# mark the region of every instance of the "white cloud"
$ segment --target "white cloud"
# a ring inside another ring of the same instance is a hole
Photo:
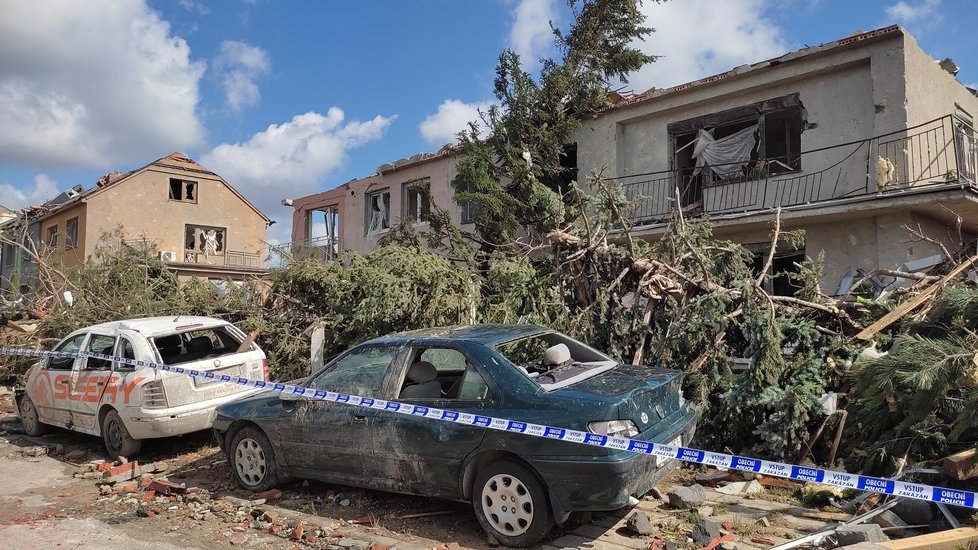
[[[275,219],[283,226],[290,225],[291,210],[281,206],[281,200],[312,193],[318,191],[322,179],[341,166],[346,160],[348,151],[380,138],[396,116],[386,117],[378,116],[366,122],[346,121],[343,111],[333,106],[325,115],[314,112],[297,115],[288,122],[270,125],[266,130],[255,134],[246,142],[220,145],[201,157],[201,164],[219,174],[266,214]]]
[[[43,173],[34,177],[33,185],[26,189],[22,189],[6,183],[0,184],[0,204],[12,210],[18,210],[27,206],[38,205],[56,197],[60,192],[57,182],[53,180]]]
[[[179,0],[178,4],[187,11],[199,15],[207,15],[211,13],[210,8],[201,1],[189,0]]]
[[[436,113],[428,116],[419,126],[420,134],[430,145],[437,146],[455,142],[458,133],[468,128],[468,122],[479,122],[479,110],[486,111],[492,104],[491,102],[471,103],[465,103],[459,100],[451,99],[444,101],[440,104]]]
[[[941,6],[941,0],[922,0],[918,2],[908,1],[902,0],[893,5],[887,6],[885,10],[888,18],[898,23],[921,30],[925,30],[931,28],[940,23],[944,19],[943,14],[938,10]]]
[[[646,1],[641,8],[646,17],[646,25],[655,28],[656,32],[634,44],[645,53],[664,56],[629,77],[629,87],[638,93],[655,86],[662,89],[722,72],[743,64],[756,62],[785,53],[790,49],[780,28],[771,20],[763,15],[772,4],[772,0],[727,0],[721,5],[709,0],[686,0],[682,2],[668,2],[661,4]]]
[[[214,63],[215,70],[222,75],[224,89],[226,97],[226,105],[232,110],[236,112],[248,107],[258,105],[261,98],[259,90],[255,80],[270,71],[270,64],[267,54],[264,49],[239,41],[224,41],[221,45],[219,53]]]
[[[73,0],[39,0],[28,2],[2,0],[0,23],[0,134],[0,163],[50,168],[90,168],[130,162],[135,158],[154,158],[162,151],[194,149],[204,142],[204,129],[195,112],[199,97],[198,84],[206,64],[190,60],[190,49],[184,40],[171,34],[170,25],[141,0],[104,2]]]
[[[532,69],[538,66],[540,58],[545,57],[552,53],[554,37],[550,25],[551,21],[557,22],[556,0],[520,0],[512,12],[514,20],[509,39],[510,48],[520,55],[524,68]]]

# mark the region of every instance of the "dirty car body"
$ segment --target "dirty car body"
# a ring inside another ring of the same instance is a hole
[[[132,366],[121,361],[89,357],[46,357],[32,366],[26,376],[26,388],[17,394],[18,409],[28,433],[38,435],[48,426],[56,426],[102,437],[112,457],[138,455],[142,440],[172,436],[210,429],[217,406],[254,391],[246,387],[199,380],[142,366]],[[113,321],[79,329],[65,337],[53,350],[70,353],[87,352],[140,361],[177,365],[196,370],[256,378],[267,378],[266,356],[241,330],[224,320],[209,317],[179,316]]]
[[[676,466],[676,462],[632,453],[293,396],[269,392],[220,407],[214,425],[217,438],[228,454],[238,485],[253,490],[263,490],[290,476],[405,493],[472,501],[481,524],[504,544],[519,546],[531,544],[574,511],[612,510],[626,506],[631,496],[641,496]],[[357,345],[299,384],[307,387],[475,414],[662,443],[687,443],[692,436],[696,417],[681,395],[679,370],[622,365],[570,337],[542,327],[523,325],[481,325],[444,329],[433,329],[386,336]]]

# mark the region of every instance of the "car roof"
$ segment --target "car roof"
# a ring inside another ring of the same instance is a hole
[[[372,339],[364,343],[400,343],[430,340],[450,340],[471,342],[491,347],[503,342],[527,336],[552,331],[549,328],[537,325],[489,324],[479,324],[475,325],[463,325],[452,327],[429,328],[391,334]]]
[[[186,329],[202,327],[210,327],[228,324],[225,320],[210,317],[198,316],[167,316],[165,317],[151,317],[112,321],[87,327],[82,331],[99,330],[132,330],[149,336],[162,333],[171,333]]]

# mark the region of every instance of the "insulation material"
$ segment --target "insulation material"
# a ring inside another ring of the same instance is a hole
[[[890,183],[894,181],[896,167],[894,165],[889,159],[879,156],[878,157],[876,163],[876,181],[878,188],[883,189]]]
[[[754,135],[758,128],[756,124],[728,136],[717,139],[704,130],[699,130],[692,155],[696,162],[695,176],[705,167],[709,168],[721,178],[741,174],[742,165],[748,161],[756,143]]]

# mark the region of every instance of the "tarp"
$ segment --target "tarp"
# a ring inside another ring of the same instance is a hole
[[[726,137],[716,139],[703,129],[699,130],[696,140],[692,156],[696,161],[696,168],[693,174],[697,176],[704,167],[708,167],[721,178],[741,173],[741,166],[750,159],[750,155],[756,144],[754,134],[758,128],[758,123]]]

